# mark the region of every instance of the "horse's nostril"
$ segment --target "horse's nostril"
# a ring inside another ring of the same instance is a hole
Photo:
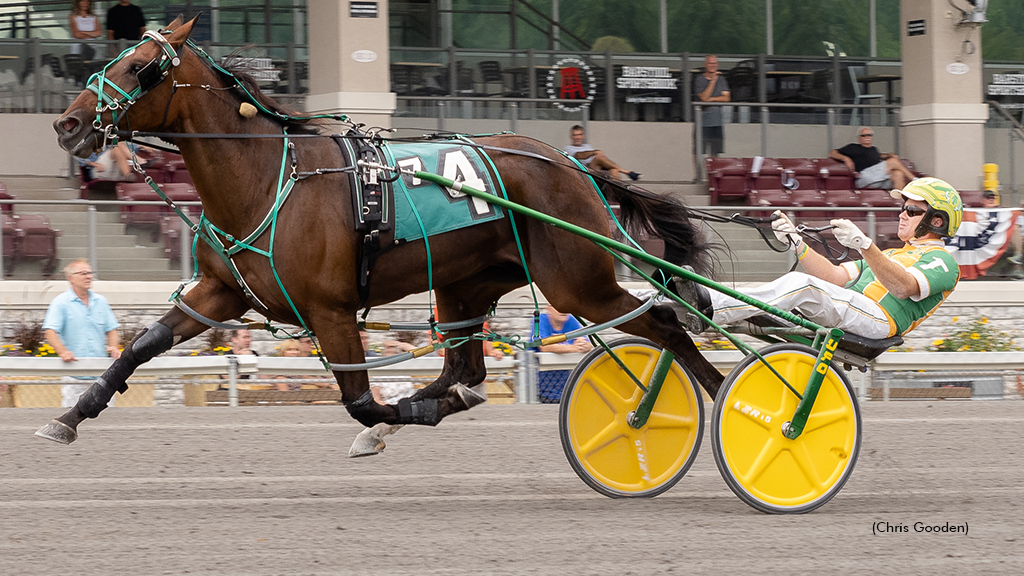
[[[76,127],[77,127],[79,123],[76,119],[72,118],[67,118],[62,122],[61,126],[65,131],[69,133],[73,132]]]

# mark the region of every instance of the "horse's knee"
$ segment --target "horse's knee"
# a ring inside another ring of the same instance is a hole
[[[168,350],[173,346],[174,338],[172,329],[159,322],[153,322],[138,335],[132,341],[126,348],[124,355],[137,366]]]

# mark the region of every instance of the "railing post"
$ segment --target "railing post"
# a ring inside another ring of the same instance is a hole
[[[607,121],[616,121],[615,100],[615,88],[614,67],[612,61],[612,51],[606,50],[604,55],[605,57],[605,71],[606,101]]]
[[[682,91],[681,98],[683,105],[683,118],[684,122],[693,122],[692,111],[691,79],[689,71],[690,61],[690,53],[686,52],[682,54],[681,63],[681,89]]]
[[[876,234],[877,230],[877,216],[875,211],[872,209],[867,212],[867,224],[868,228],[867,232],[869,237],[872,241],[877,242],[877,238]]]
[[[897,107],[891,109],[893,116],[894,140],[894,152],[896,155],[900,155],[900,122],[901,124],[900,109]]]
[[[298,78],[296,77],[295,54],[295,47],[294,42],[287,42],[286,47],[287,68],[289,83],[289,92],[296,95],[299,91],[298,84]]]
[[[90,204],[87,209],[88,235],[88,256],[90,265],[97,277],[101,274],[98,265],[97,232],[97,213],[95,205]]]
[[[448,52],[449,74],[449,96],[456,96],[458,89],[458,74],[455,49],[453,45],[448,47],[447,52]]]
[[[438,116],[438,131],[445,131],[445,102],[441,100],[437,100]]]
[[[533,350],[529,350],[529,363],[527,373],[528,379],[527,393],[528,403],[534,404],[539,403],[539,362],[536,354]]]
[[[239,403],[238,398],[237,380],[238,376],[238,364],[237,357],[233,356],[227,356],[228,360],[228,398],[230,407],[238,407]]]
[[[702,182],[706,182],[706,174],[704,174],[703,149],[703,120],[702,116],[703,106],[699,104],[693,105],[694,113],[694,140],[695,146],[694,155],[696,160],[697,166],[695,167],[697,176],[697,181]]]
[[[180,219],[180,261],[181,277],[183,282],[187,282],[191,277],[190,273],[192,268],[191,255],[191,229],[184,219]]]
[[[517,132],[518,110],[518,102],[509,102],[509,110],[510,130],[513,132]]]
[[[761,156],[767,157],[768,138],[769,106],[760,106],[761,118]]]
[[[827,147],[829,151],[836,149],[834,142],[835,109],[831,107],[827,109]]]
[[[34,112],[39,113],[43,112],[42,99],[42,84],[41,71],[42,65],[40,38],[33,38],[30,40],[31,52],[31,56],[33,60],[34,72],[33,88],[34,104]],[[28,16],[26,13],[26,26],[29,26],[28,20]],[[28,27],[26,31],[28,34]]]
[[[787,250],[787,265],[789,269],[793,270],[795,265],[798,260],[796,253],[792,250]],[[787,211],[787,215],[792,222],[796,222],[795,212],[791,211]]]

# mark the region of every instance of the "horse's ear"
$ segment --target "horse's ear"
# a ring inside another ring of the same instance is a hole
[[[183,15],[179,14],[174,20],[165,27],[165,30],[169,31],[173,31],[180,27],[184,21]]]
[[[168,36],[168,40],[175,49],[180,49],[188,38],[195,24],[201,15],[201,13],[185,23],[180,25]]]

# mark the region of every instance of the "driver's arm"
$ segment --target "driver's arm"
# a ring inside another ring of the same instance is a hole
[[[825,257],[808,247],[806,243],[803,243],[803,247],[797,252],[801,264],[806,272],[810,275],[839,286],[845,286],[851,279],[850,275],[843,267],[833,264]]]
[[[888,290],[890,294],[899,299],[905,299],[921,295],[921,289],[916,278],[903,266],[885,256],[874,242],[866,250],[862,250],[862,256],[875,275],[876,279]]]

